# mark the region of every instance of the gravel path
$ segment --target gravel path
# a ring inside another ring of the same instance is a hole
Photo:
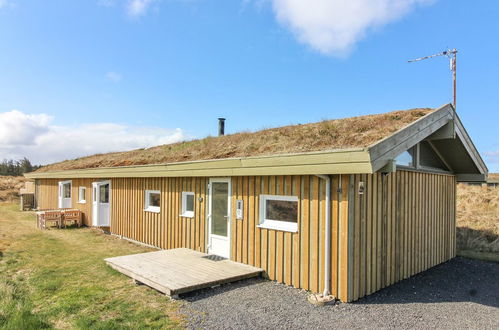
[[[461,258],[456,258],[451,261],[438,266],[353,303],[321,307],[314,306],[307,302],[307,292],[272,282],[259,279],[247,280],[180,296],[186,302],[181,312],[188,316],[188,327],[196,329],[238,329],[305,328],[309,329],[336,328],[462,328],[499,329],[499,264],[490,263]]]

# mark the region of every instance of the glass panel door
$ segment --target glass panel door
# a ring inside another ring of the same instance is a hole
[[[228,183],[224,182],[212,182],[212,211],[211,232],[212,234],[227,237],[228,235]]]
[[[101,184],[100,187],[99,199],[100,203],[109,203],[109,184]]]
[[[62,181],[59,184],[58,208],[71,208],[72,201],[71,194],[71,189],[72,185],[71,181]]]
[[[110,203],[111,185],[110,181],[101,181],[99,182],[93,182],[93,194],[92,201],[93,199],[92,220],[92,225],[95,226],[105,227],[110,226]]]
[[[230,179],[226,178],[222,178],[218,179],[210,179],[209,208],[209,221],[208,226],[209,230],[208,249],[208,253],[226,258],[230,258],[230,206],[231,186]]]

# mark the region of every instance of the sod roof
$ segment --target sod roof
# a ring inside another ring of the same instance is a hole
[[[255,132],[243,132],[217,137],[211,137],[135,150],[94,155],[52,164],[40,168],[37,172],[43,172],[92,168],[171,163],[190,161],[283,154],[358,148],[367,147],[387,137],[434,110],[429,108],[415,109],[340,119],[266,129]]]

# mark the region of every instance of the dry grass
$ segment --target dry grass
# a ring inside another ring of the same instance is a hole
[[[0,176],[0,202],[8,201],[11,202],[17,200],[19,197],[19,189],[23,187],[25,182],[30,180],[23,177],[4,176]]]
[[[489,173],[488,175],[488,179],[491,180],[499,180],[499,173]]]
[[[203,139],[123,152],[119,152],[95,155],[48,165],[41,168],[37,172],[103,167],[169,163],[173,162],[255,156],[274,154],[293,153],[362,147],[366,147],[388,136],[434,110],[424,108],[373,115],[334,120],[327,120],[316,123],[288,126],[263,130],[253,133],[245,132],[219,137],[208,137]]]
[[[457,190],[457,244],[459,250],[472,250],[480,252],[486,252],[499,253],[499,188],[493,188],[477,186],[472,186],[463,184],[459,184]]]
[[[36,229],[34,214],[30,212],[20,212],[15,204],[0,203],[0,329],[39,329],[43,328],[78,329],[152,329],[181,328],[183,317],[178,313],[179,303],[145,286],[137,286],[127,277],[115,271],[105,264],[104,258],[121,255],[145,252],[150,250],[88,228],[74,228],[47,230],[43,231]]]

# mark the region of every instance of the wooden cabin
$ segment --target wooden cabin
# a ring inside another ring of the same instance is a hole
[[[499,188],[499,173],[490,173],[489,172],[487,181],[484,183],[469,183],[467,184],[476,185],[480,185],[483,187],[495,188]]]
[[[186,247],[262,268],[269,279],[314,292],[330,293],[345,302],[353,301],[455,257],[456,253],[456,182],[465,181],[486,182],[487,168],[450,103],[437,109],[416,109],[269,129],[253,133],[240,133],[126,152],[91,156],[50,165],[26,176],[35,179],[38,208],[74,207],[83,211],[85,225],[105,228],[116,236],[163,249]]]

